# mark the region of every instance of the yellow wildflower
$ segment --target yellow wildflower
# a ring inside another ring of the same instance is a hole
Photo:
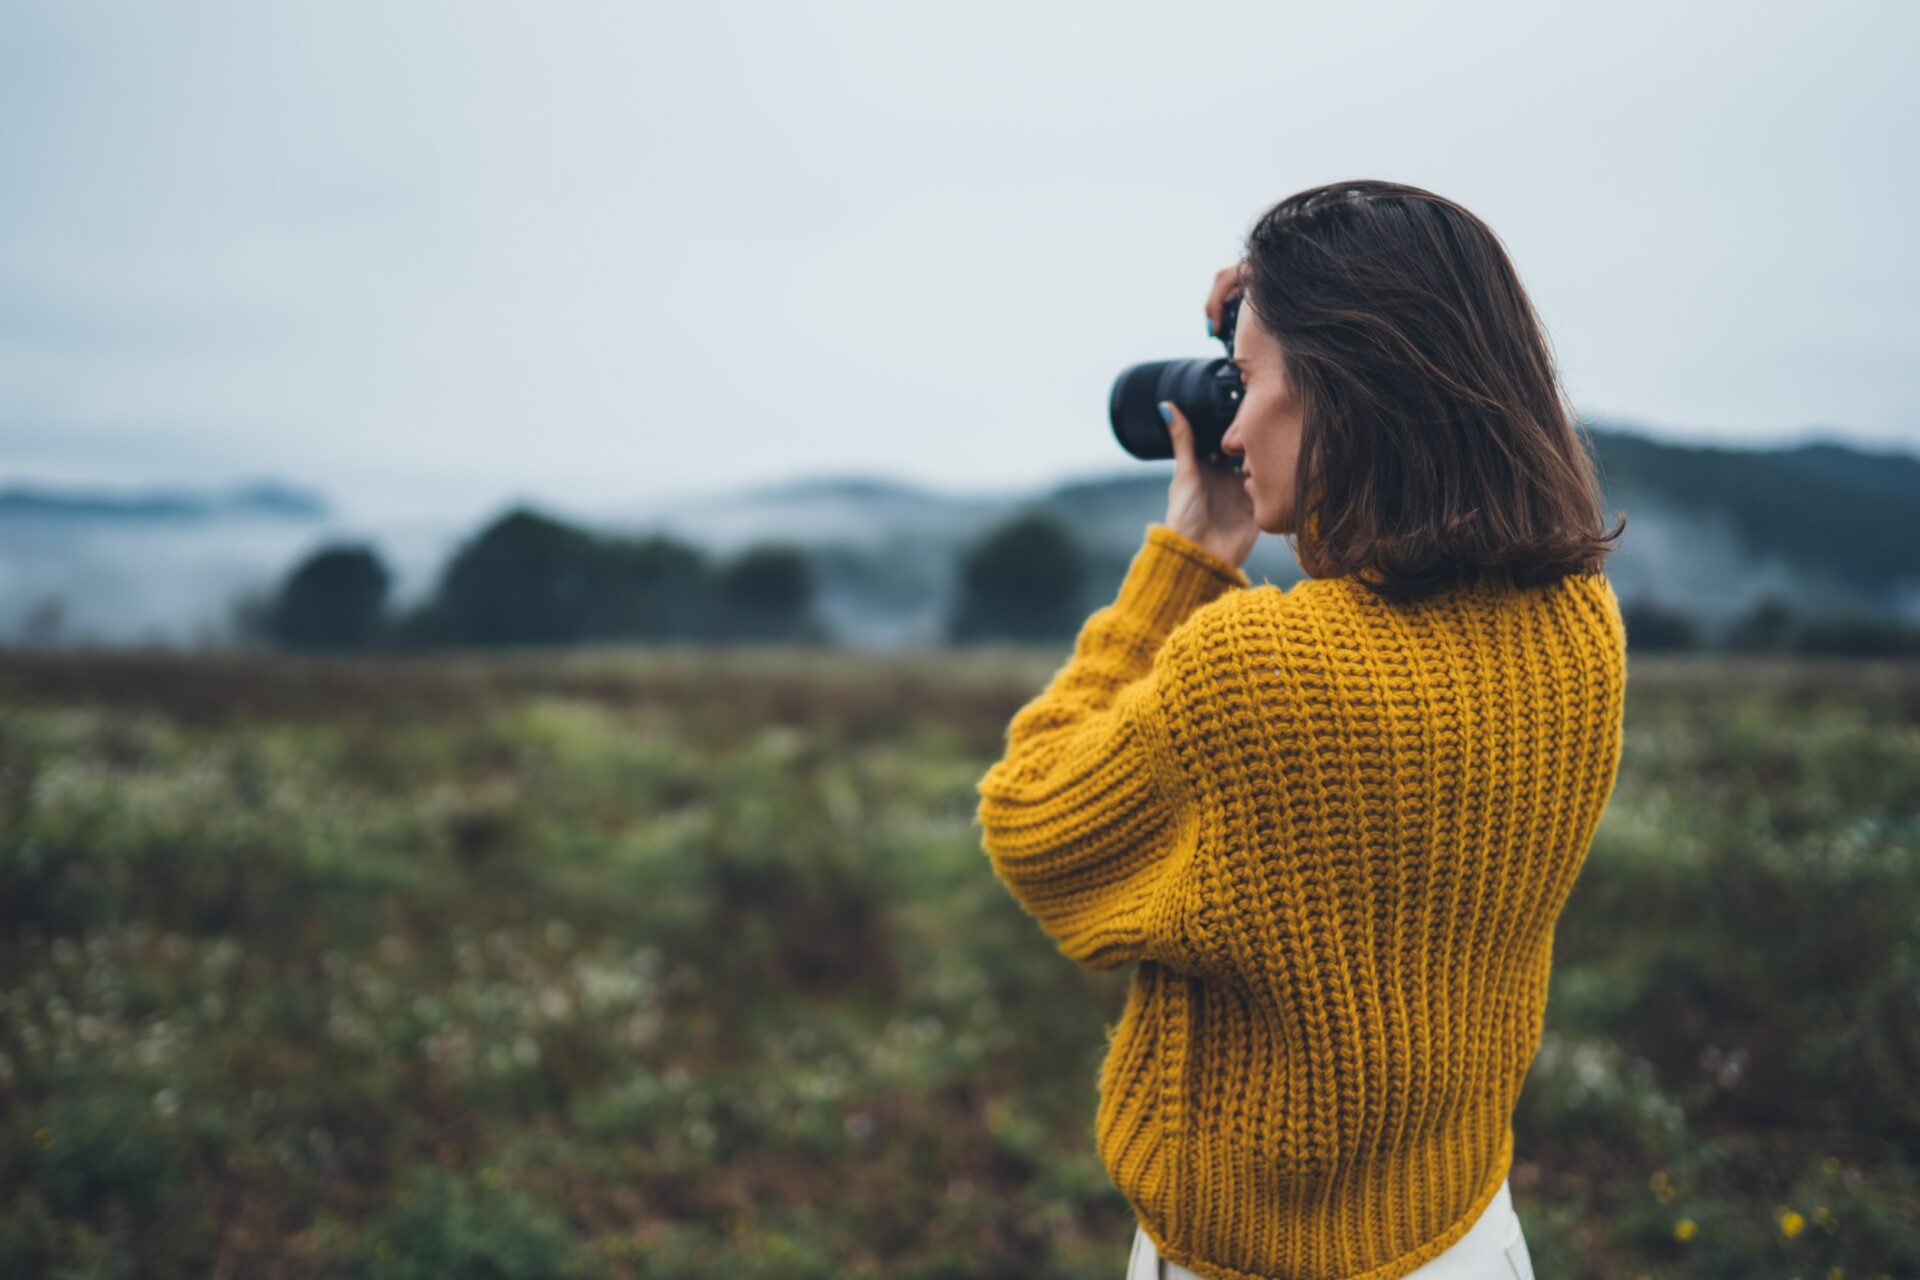
[[[1691,1218],[1684,1218],[1675,1223],[1673,1230],[1674,1237],[1678,1240],[1683,1242],[1691,1240],[1697,1232],[1697,1225]]]
[[[1787,1209],[1779,1215],[1779,1224],[1784,1235],[1789,1238],[1796,1237],[1804,1228],[1805,1220],[1801,1215],[1791,1209]]]
[[[33,1130],[33,1139],[43,1149],[52,1146],[52,1134],[50,1129],[44,1125]]]

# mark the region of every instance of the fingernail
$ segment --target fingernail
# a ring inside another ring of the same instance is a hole
[[[1210,338],[1215,336],[1214,324],[1210,316],[1206,319],[1207,330],[1207,334]]]
[[[1163,422],[1170,426],[1173,420],[1172,410],[1167,402],[1161,402],[1157,407]]]

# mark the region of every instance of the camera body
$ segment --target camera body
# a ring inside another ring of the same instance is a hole
[[[1219,446],[1235,415],[1245,392],[1238,370],[1227,357],[1177,359],[1139,363],[1126,368],[1115,380],[1110,394],[1109,415],[1114,436],[1127,452],[1143,461],[1173,458],[1171,435],[1157,408],[1160,401],[1173,401],[1191,426],[1196,455],[1201,462],[1237,471],[1241,458],[1225,454]],[[1238,294],[1224,303],[1221,341],[1231,356],[1240,302]]]

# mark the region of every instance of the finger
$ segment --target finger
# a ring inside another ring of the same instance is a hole
[[[1240,267],[1236,265],[1221,269],[1217,272],[1206,303],[1209,337],[1218,337],[1222,331],[1225,303],[1240,290]]]
[[[1160,413],[1167,424],[1177,466],[1191,462],[1192,443],[1189,425],[1177,405],[1170,401],[1162,401],[1159,405]]]

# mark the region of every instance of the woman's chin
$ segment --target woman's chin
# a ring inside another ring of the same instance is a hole
[[[1254,486],[1249,486],[1247,490],[1252,509],[1251,513],[1253,524],[1264,533],[1279,534],[1293,532],[1288,525],[1289,512],[1278,510],[1267,502]]]

